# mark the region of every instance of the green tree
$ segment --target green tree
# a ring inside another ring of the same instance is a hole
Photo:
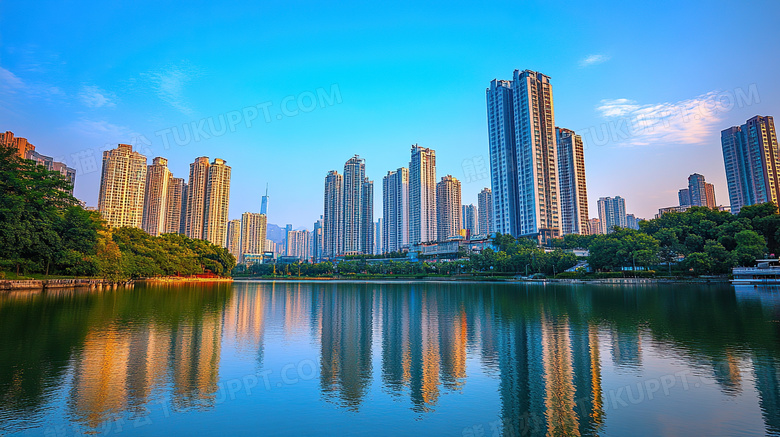
[[[747,230],[739,232],[735,237],[737,245],[734,251],[735,263],[742,266],[748,266],[754,264],[756,259],[762,258],[766,252],[766,242],[763,237],[754,231]]]

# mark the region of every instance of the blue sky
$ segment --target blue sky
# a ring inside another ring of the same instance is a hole
[[[385,6],[361,2],[328,5],[312,2],[189,3],[184,6],[139,0],[128,7],[97,2],[28,2],[4,0],[0,5],[0,128],[28,138],[40,152],[59,158],[78,169],[75,195],[91,206],[98,202],[100,150],[123,142],[137,145],[148,157],[165,156],[175,175],[187,179],[189,163],[199,156],[224,158],[232,168],[230,218],[258,209],[266,183],[270,184],[269,222],[310,228],[321,212],[324,175],[357,153],[367,160],[367,175],[375,181],[376,217],[381,216],[381,180],[388,170],[408,165],[410,146],[415,143],[436,149],[438,177],[451,174],[463,182],[463,203],[476,203],[477,192],[489,185],[485,90],[492,78],[511,79],[513,69],[533,69],[552,77],[556,124],[583,133],[591,217],[597,217],[596,200],[602,196],[624,196],[628,211],[649,218],[661,207],[674,205],[688,175],[697,171],[715,184],[718,203],[729,204],[718,132],[755,115],[779,115],[780,2],[751,2],[610,2],[548,2],[436,3],[396,2]],[[202,135],[183,138],[194,124]],[[234,128],[219,133],[229,120]]]

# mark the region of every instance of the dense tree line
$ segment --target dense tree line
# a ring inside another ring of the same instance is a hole
[[[774,256],[780,248],[780,214],[773,202],[743,207],[738,215],[697,206],[684,212],[666,213],[658,218],[640,222],[640,231],[619,228],[606,235],[568,235],[555,243],[561,248],[586,248],[590,250],[589,263],[592,268],[602,271],[615,271],[627,267],[639,266],[648,268],[661,265],[671,273],[672,265],[677,265],[685,271],[696,275],[729,273],[732,267],[753,265],[755,260],[768,255]]]
[[[31,161],[18,158],[14,150],[0,146],[0,271],[10,271],[19,274],[41,273],[74,276],[96,276],[116,281],[131,278],[199,274],[208,271],[218,275],[228,275],[235,265],[235,259],[227,250],[205,241],[191,239],[175,234],[152,237],[139,229],[131,228],[109,229],[98,212],[85,210],[69,192],[71,183],[56,172],[51,172]]]

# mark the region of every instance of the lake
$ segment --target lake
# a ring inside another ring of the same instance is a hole
[[[134,288],[109,291],[70,290],[0,294],[0,435],[74,436],[79,435],[434,435],[487,436],[588,435],[780,435],[780,293],[779,289],[735,288],[728,285],[573,285],[443,282],[237,282],[232,283],[155,285],[137,283]]]

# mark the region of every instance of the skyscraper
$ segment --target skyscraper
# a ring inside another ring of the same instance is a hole
[[[226,246],[228,250],[235,258],[238,263],[241,259],[241,220],[229,220],[227,227],[227,242]]]
[[[518,204],[517,151],[516,145],[513,89],[511,81],[494,79],[486,92],[490,152],[492,193],[494,193],[493,206],[493,212],[495,231],[504,234],[519,235],[520,213]]]
[[[623,228],[628,227],[625,205],[625,200],[619,196],[615,196],[614,198],[608,197],[603,197],[598,200],[599,220],[601,227],[601,234],[607,234],[613,232],[613,228],[616,226]]]
[[[263,195],[261,199],[261,203],[260,214],[263,214],[267,216],[267,210],[269,198],[268,191],[268,183],[266,187],[265,195]]]
[[[98,208],[102,216],[111,227],[141,227],[142,223],[147,167],[147,161],[146,157],[137,152],[132,151],[132,145],[119,144],[117,148],[103,152],[103,160],[100,189],[98,201]]]
[[[17,152],[24,151],[25,155],[22,157],[43,166],[49,171],[56,171],[71,183],[70,189],[66,190],[69,194],[73,195],[73,188],[75,184],[75,176],[76,172],[74,168],[67,167],[64,163],[55,161],[52,157],[43,155],[36,151],[34,145],[27,143],[27,139],[21,138],[15,138],[12,143],[17,143],[10,145],[7,147],[16,148]],[[5,132],[12,137],[14,135],[10,132]],[[18,144],[16,140],[22,140],[18,142]],[[0,143],[2,143],[1,138]]]
[[[458,180],[450,175],[443,177],[436,187],[437,223],[437,241],[445,241],[451,238],[455,238],[460,237],[460,232],[462,228],[461,211],[461,185]]]
[[[552,87],[549,77],[540,73],[527,70],[522,72],[514,70],[514,104],[515,136],[517,140],[517,149],[519,208],[521,212],[520,234],[526,236],[537,236],[542,243],[560,235],[560,220],[558,186],[558,163],[553,105]]]
[[[307,260],[309,257],[309,232],[305,230],[289,230],[287,233],[287,240],[285,256],[291,257],[295,257],[301,260]]]
[[[721,132],[721,140],[732,214],[738,214],[743,206],[773,201],[777,204],[780,197],[780,156],[778,156],[778,141],[772,116],[756,116],[746,121],[745,125],[729,127]]]
[[[638,218],[633,214],[626,214],[626,227],[630,229],[639,230],[639,223],[642,219]]]
[[[204,239],[204,217],[206,198],[206,189],[208,181],[209,169],[209,161],[208,157],[198,157],[190,166],[189,180],[187,186],[185,224],[185,228],[184,232],[186,236],[195,239]]]
[[[437,237],[436,206],[436,167],[435,150],[421,147],[416,144],[411,147],[411,158],[409,170],[409,224],[410,244],[418,244],[423,242],[436,241]]]
[[[477,208],[472,204],[467,205],[462,205],[461,211],[462,223],[463,228],[467,231],[468,238],[474,237],[479,234],[478,225],[478,219]]]
[[[581,234],[586,235],[588,231],[588,222],[589,216],[584,159],[583,144],[581,136],[575,134],[572,130],[556,127],[556,136],[558,151],[560,201],[561,227],[562,234]]]
[[[344,254],[357,254],[362,253],[362,234],[363,192],[365,177],[365,160],[356,155],[345,162],[343,180],[344,180],[342,201],[343,225],[342,235],[343,241],[343,250]]]
[[[168,186],[168,197],[166,217],[166,225],[165,233],[180,233],[181,225],[181,219],[184,209],[184,189],[186,185],[183,178],[172,178]]]
[[[341,231],[343,227],[342,203],[343,193],[343,176],[333,169],[327,175],[325,179],[324,202],[323,227],[323,258],[332,259],[341,254],[342,250],[342,244]]]
[[[374,192],[373,181],[369,181],[369,179],[365,178],[362,188],[361,213],[361,228],[360,232],[361,238],[360,251],[364,254],[372,254],[374,247],[374,229],[373,212],[374,208],[373,201],[373,196]]]
[[[315,262],[320,262],[323,258],[324,229],[323,228],[323,216],[321,215],[319,219],[315,222],[313,227],[312,244],[312,255]]]
[[[385,253],[397,252],[409,244],[409,174],[408,169],[402,167],[394,171],[388,171],[387,175],[383,177],[383,228],[382,237],[383,241],[382,248]]]
[[[142,229],[152,236],[156,236],[166,233],[167,229],[169,184],[170,185],[172,178],[172,174],[167,165],[167,159],[160,157],[153,158],[153,163],[147,167],[145,194],[143,210]]]
[[[181,191],[181,207],[180,216],[179,233],[183,235],[187,235],[187,222],[188,200],[188,184],[184,182]]]
[[[494,80],[487,91],[488,111],[488,127],[491,151],[491,178],[494,189],[494,206],[493,217],[496,222],[496,231],[517,236],[533,236],[543,243],[560,235],[561,229],[558,176],[558,157],[553,106],[552,88],[549,77],[540,73],[528,70],[523,71],[515,70],[512,82]]]
[[[678,194],[679,205],[682,207],[690,207],[691,205],[691,201],[690,190],[687,188],[683,189],[679,189]]]
[[[206,199],[204,211],[204,236],[203,238],[218,246],[225,247],[226,239],[226,229],[228,218],[228,213],[231,175],[231,167],[227,166],[224,160],[217,158],[209,165],[208,173],[208,177],[206,189]]]
[[[490,188],[484,188],[478,195],[478,221],[479,235],[485,237],[490,237],[494,232],[498,232],[494,229],[493,222],[493,196]]]
[[[266,238],[266,234],[267,220],[266,215],[257,213],[246,212],[242,214],[241,223],[241,243],[240,252],[243,258],[243,254],[260,254],[264,252],[264,246]]]
[[[383,218],[378,218],[374,225],[374,243],[373,254],[378,255],[384,253],[383,246],[382,247],[383,241]]]

